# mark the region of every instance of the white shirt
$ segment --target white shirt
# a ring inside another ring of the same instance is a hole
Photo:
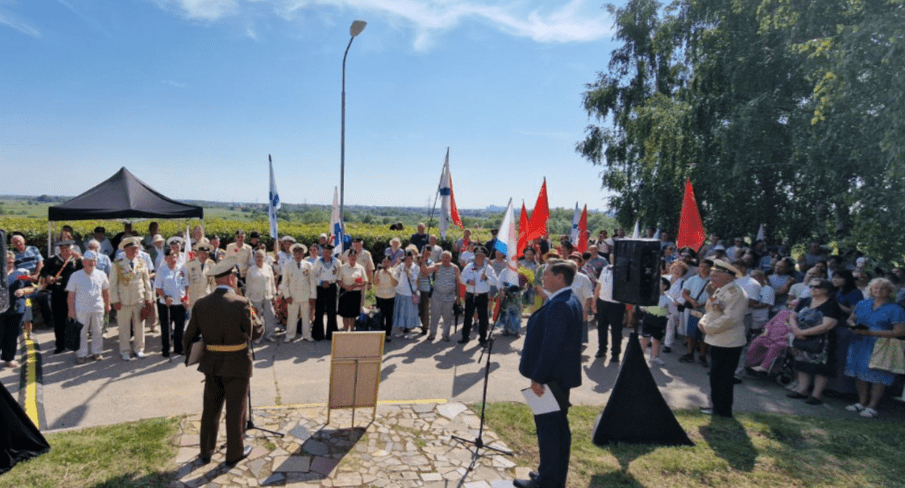
[[[580,301],[583,309],[587,307],[587,300],[594,297],[594,288],[588,276],[583,273],[579,272],[576,273],[571,286],[572,291]]]
[[[601,271],[598,280],[598,284],[601,286],[597,298],[606,302],[618,303],[612,298],[613,286],[613,276],[611,270],[607,265]]]
[[[71,275],[66,287],[66,291],[75,293],[75,311],[79,313],[104,312],[103,290],[109,289],[109,282],[105,273],[96,268],[90,275],[83,270],[76,272]]]
[[[272,300],[276,294],[275,279],[272,267],[266,264],[261,268],[255,265],[249,267],[246,277],[246,297],[251,301],[256,302],[260,302],[264,300]]]
[[[154,288],[163,290],[165,296],[170,296],[173,300],[173,305],[180,305],[186,294],[186,287],[189,286],[182,268],[178,267],[174,269],[168,266],[164,266],[157,271],[154,282]],[[164,304],[166,303],[165,297],[159,297],[159,303]]]
[[[705,289],[710,280],[709,276],[703,279],[700,275],[694,275],[686,280],[682,290],[688,290],[690,297],[695,300],[699,304],[705,304],[710,295]]]
[[[413,264],[406,274],[405,264],[401,263],[396,269],[396,275],[394,276],[398,281],[396,288],[397,295],[411,296],[413,295],[412,291],[418,291],[418,280],[420,272],[420,266],[414,263]]]
[[[492,267],[485,260],[483,266],[477,268],[474,262],[467,264],[461,274],[461,281],[465,284],[467,293],[481,294],[489,292],[491,286],[497,286],[497,277]],[[475,283],[468,283],[472,281]]]
[[[329,263],[326,263],[323,258],[318,258],[314,265],[314,271],[317,282],[318,280],[318,285],[323,284],[319,282],[335,283],[338,278],[341,264],[339,260],[334,256]]]
[[[750,308],[753,322],[763,324],[769,320],[769,314],[772,307],[775,303],[775,290],[769,286],[762,286],[760,290],[760,294],[756,297],[759,303],[771,305],[770,307],[753,309]]]
[[[757,300],[760,295],[761,287],[757,280],[749,276],[743,276],[735,280],[737,284],[741,287],[752,300]],[[749,307],[748,311],[749,315],[754,310]]]

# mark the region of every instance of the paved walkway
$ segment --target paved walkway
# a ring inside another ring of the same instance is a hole
[[[202,410],[202,374],[182,364],[181,358],[166,359],[160,356],[160,332],[148,335],[148,358],[124,363],[116,353],[117,329],[112,326],[105,338],[106,360],[76,366],[73,352],[53,355],[53,333],[46,329],[37,330],[35,338],[42,355],[43,397],[46,416],[45,430],[112,424],[154,417],[196,414]],[[473,403],[481,400],[485,362],[479,362],[481,351],[475,340],[464,346],[451,342],[427,342],[424,336],[406,340],[395,339],[386,345],[380,385],[380,401],[404,402],[432,399]],[[330,343],[264,343],[257,347],[251,386],[256,406],[326,403],[329,389]],[[739,411],[759,411],[817,416],[849,416],[844,409],[847,399],[829,399],[824,405],[812,406],[785,397],[785,391],[772,380],[747,379],[735,388],[735,409]],[[677,352],[662,355],[666,365],[651,368],[655,380],[670,408],[691,409],[708,404],[709,383],[708,370],[697,363],[679,363]],[[524,402],[519,390],[529,385],[517,370],[523,338],[498,337],[493,353],[488,393],[488,400]],[[582,355],[583,385],[571,391],[572,404],[599,406],[605,405],[619,372],[619,365],[596,358],[597,328],[591,328],[589,344]],[[20,391],[20,370],[1,369],[0,381],[14,396]],[[898,402],[888,401],[881,405],[881,415],[905,418],[905,410]]]
[[[528,467],[518,467],[507,457],[486,449],[479,451],[485,455],[476,458],[467,446],[452,440],[452,435],[474,440],[478,436],[479,418],[462,403],[383,404],[378,406],[376,418],[372,418],[372,408],[356,410],[354,428],[351,410],[333,410],[330,425],[326,425],[326,407],[287,406],[255,410],[255,426],[285,433],[283,439],[260,431],[249,431],[246,442],[253,447],[251,455],[231,469],[224,466],[224,449],[215,453],[210,464],[202,466],[198,460],[200,415],[190,416],[181,423],[182,433],[178,440],[180,446],[175,461],[176,480],[170,484],[171,488],[258,486],[315,487],[436,488],[462,486],[469,488],[494,488],[511,487],[513,477],[527,478]],[[485,431],[482,439],[490,446],[508,449],[492,432]],[[221,427],[219,445],[226,441]]]

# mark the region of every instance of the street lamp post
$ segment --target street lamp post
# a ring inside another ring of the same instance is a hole
[[[341,171],[340,194],[340,222],[344,222],[344,154],[345,122],[345,77],[346,59],[350,48],[354,38],[363,31],[367,24],[364,20],[355,20],[350,27],[350,40],[348,44],[343,58],[342,75],[342,100],[341,133]]]

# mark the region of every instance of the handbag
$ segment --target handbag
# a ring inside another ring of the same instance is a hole
[[[880,337],[875,342],[869,365],[870,369],[876,369],[886,371],[897,374],[901,374],[905,373],[905,351],[901,340],[887,337]]]
[[[74,319],[68,318],[66,321],[64,335],[64,345],[66,349],[77,352],[80,347],[80,333],[84,326],[82,323]]]
[[[823,350],[824,336],[819,337],[804,339],[795,338],[792,342],[792,347],[801,351],[809,353],[817,353]]]

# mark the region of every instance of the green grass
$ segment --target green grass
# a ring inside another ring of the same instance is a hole
[[[174,473],[167,470],[169,461],[176,455],[176,449],[173,442],[178,429],[179,418],[160,418],[110,426],[98,427],[47,435],[46,438],[51,447],[48,453],[17,465],[11,470],[0,477],[0,487],[21,488],[78,488],[82,487],[137,488],[165,487],[173,479]]]
[[[646,445],[624,445],[597,447],[591,441],[594,420],[601,411],[601,407],[572,407],[569,414],[573,437],[568,487],[740,487],[745,488],[778,487],[818,487],[905,486],[905,466],[900,460],[905,447],[905,427],[898,422],[875,419],[826,419],[762,413],[737,414],[735,419],[713,418],[689,411],[675,411],[676,417],[695,445],[691,447],[665,447]],[[518,465],[535,468],[538,461],[537,441],[533,418],[527,406],[513,403],[494,403],[487,406],[487,426],[498,435],[517,453],[514,460]],[[474,407],[479,413],[480,404]]]
[[[4,199],[0,201],[0,215],[11,216],[15,216],[27,218],[47,218],[48,214],[49,203],[32,202],[25,200],[12,200]]]

